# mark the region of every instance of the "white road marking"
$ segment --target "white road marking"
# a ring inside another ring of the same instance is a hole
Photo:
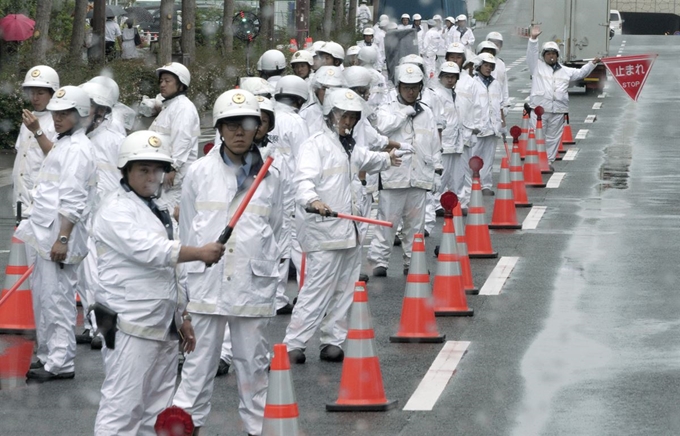
[[[520,89],[519,92],[524,94],[528,94],[530,93],[530,89]]]
[[[479,295],[499,295],[504,284],[510,275],[519,258],[520,257],[506,256],[502,256],[499,260],[496,266],[493,270],[480,290]]]
[[[598,98],[603,99],[607,97],[607,93],[605,92],[603,92],[596,97]]]
[[[536,229],[542,217],[546,210],[547,206],[533,206],[525,219],[522,224],[522,230],[531,230]]]
[[[575,158],[579,150],[578,148],[570,148],[565,154],[563,158],[563,161],[571,161],[575,160]]]
[[[588,134],[589,130],[587,129],[580,129],[577,134],[575,138],[575,139],[582,140],[586,138]]]
[[[547,188],[559,188],[561,182],[564,178],[566,174],[567,173],[561,172],[554,172],[551,176],[546,185]]]
[[[0,253],[5,254],[10,252],[10,250],[0,250]]]
[[[435,359],[422,380],[402,410],[417,411],[431,411],[451,378],[455,372],[458,365],[470,344],[470,341],[447,341]]]
[[[585,120],[584,123],[594,123],[596,119],[596,115],[592,114],[590,115],[588,115]]]
[[[617,54],[616,57],[621,57],[621,55],[619,54]]]
[[[602,103],[601,102],[597,102],[595,103],[594,103],[592,108],[593,110],[597,110],[601,109],[602,105]]]

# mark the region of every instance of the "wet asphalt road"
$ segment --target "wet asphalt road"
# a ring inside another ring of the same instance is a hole
[[[404,288],[399,252],[395,249],[387,279],[372,278],[368,285],[371,310],[387,398],[399,400],[397,408],[385,413],[327,414],[323,404],[336,400],[342,365],[318,361],[318,338],[309,343],[307,364],[292,368],[300,415],[300,426],[306,435],[638,435],[671,435],[680,433],[679,403],[680,363],[680,300],[677,295],[678,200],[680,152],[677,146],[680,85],[675,37],[622,35],[614,37],[609,55],[615,55],[626,40],[622,54],[660,53],[638,103],[632,102],[615,83],[609,82],[605,98],[584,95],[577,89],[571,97],[571,120],[574,136],[581,129],[589,129],[586,139],[577,140],[575,160],[556,162],[556,170],[567,174],[558,189],[528,189],[529,200],[547,208],[536,230],[492,231],[493,247],[503,256],[520,257],[499,296],[468,296],[475,315],[471,318],[437,318],[438,329],[452,341],[470,341],[470,346],[432,411],[416,412],[402,410],[442,347],[438,344],[390,344],[387,338],[397,330]],[[28,387],[6,380],[0,386],[0,435],[91,435],[103,376],[100,353],[79,345],[75,380]],[[202,435],[241,435],[234,373],[217,380],[212,413]],[[529,21],[529,0],[510,0],[494,25],[476,30],[478,42],[492,29],[507,36],[501,56],[508,66],[525,55],[526,40],[513,35],[515,23]],[[530,82],[524,61],[509,71],[513,103],[523,103]],[[13,222],[8,200],[0,203],[0,250],[8,248]],[[472,259],[475,285],[483,286],[498,259]],[[271,321],[270,338],[272,343],[281,341],[289,317],[280,316]],[[431,253],[440,236],[439,228],[426,242],[431,271],[436,262]],[[0,335],[0,349],[18,339]],[[519,124],[521,112],[511,112],[509,124]],[[0,189],[0,198],[10,199],[10,187]],[[589,114],[598,116],[594,124],[583,124]],[[520,222],[527,216],[528,209],[517,209]],[[494,201],[485,196],[488,218]],[[3,269],[8,254],[0,254]],[[594,103],[602,103],[601,109],[592,109]]]

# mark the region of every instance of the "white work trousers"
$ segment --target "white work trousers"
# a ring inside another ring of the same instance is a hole
[[[186,355],[182,370],[181,381],[173,400],[174,405],[182,408],[191,414],[195,426],[202,427],[206,421],[211,408],[211,399],[214,387],[214,380],[219,362],[221,347],[224,338],[225,328],[228,322],[232,340],[233,362],[239,394],[239,413],[247,434],[260,435],[262,428],[268,383],[269,347],[266,336],[269,318],[255,317],[241,317],[221,315],[209,315],[192,313],[192,323],[197,341],[195,351]]]
[[[77,271],[78,277],[77,282],[76,291],[80,297],[83,310],[85,315],[84,320],[84,328],[90,330],[90,336],[93,337],[94,333],[97,329],[96,321],[94,313],[90,311],[91,306],[95,303],[95,290],[98,283],[98,272],[96,263],[97,259],[97,253],[93,238],[88,237],[87,245],[89,252],[87,256],[79,265]]]
[[[320,325],[321,335],[321,346],[330,345],[341,347],[347,336],[347,314],[352,302],[355,283],[359,276],[361,264],[359,246],[348,249],[308,252],[306,260],[306,272],[304,284],[298,295],[298,300],[293,310],[284,341],[289,351],[295,349],[305,350],[307,343],[315,333]]]
[[[542,124],[548,158],[550,163],[554,162],[556,157],[559,146],[562,136],[565,124],[565,114],[561,113],[551,113],[545,112],[542,117]],[[531,112],[530,127],[535,130],[537,118],[534,111]]]
[[[402,221],[402,236],[403,264],[406,269],[410,264],[412,244],[414,234],[423,232],[425,218],[426,190],[418,188],[403,188],[399,189],[386,189],[381,191],[378,212],[378,219],[392,222],[395,226]],[[368,259],[374,268],[381,266],[388,269],[391,252],[394,242],[396,227],[377,227],[368,252]]]
[[[105,377],[101,390],[101,397],[94,430],[95,436],[109,436],[113,435],[124,436],[156,436],[154,428],[158,414],[170,406],[177,376],[178,354],[178,340],[159,341],[140,338],[118,331],[115,340],[115,349],[111,350],[104,346],[102,352],[105,370]]]
[[[479,137],[478,136],[477,141],[472,147],[471,156],[478,156],[482,159],[484,163],[480,173],[480,180],[482,189],[493,189],[493,174],[492,170],[495,157],[497,143],[499,138],[492,135],[493,136]],[[466,172],[466,178],[469,178],[469,184],[471,187],[472,181],[472,171],[468,165]]]
[[[434,194],[429,191],[426,194],[426,206],[425,215],[424,230],[428,232],[428,234],[432,232],[436,223],[436,212],[438,201],[439,194]]]
[[[74,371],[74,360],[76,352],[75,332],[76,318],[77,313],[76,308],[75,293],[78,265],[72,264],[64,264],[62,269],[59,264],[33,254],[35,261],[35,267],[31,277],[31,284],[37,340],[37,358],[45,364],[44,369],[55,374],[70,372]],[[27,245],[27,250],[33,250]]]
[[[442,174],[441,193],[450,191],[456,194],[460,201],[464,197],[465,173],[465,162],[463,157],[463,153],[448,153],[442,155],[443,172]]]

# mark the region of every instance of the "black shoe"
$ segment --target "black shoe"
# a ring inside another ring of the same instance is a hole
[[[430,235],[429,231],[425,230],[424,231],[424,237],[429,237]]]
[[[34,362],[31,362],[30,367],[31,371],[33,369],[37,369],[44,368],[44,362],[43,362],[38,359]]]
[[[82,334],[78,334],[74,337],[76,337],[76,343],[79,344],[90,344],[92,341],[92,336],[90,335],[90,331],[89,329],[85,329]]]
[[[494,191],[488,188],[484,188],[483,190],[482,188],[482,195],[485,196],[493,196],[495,195]]]
[[[218,367],[216,374],[216,377],[227,375],[228,372],[230,367],[230,364],[225,361],[226,360],[220,359]]]
[[[398,247],[402,245],[402,243],[398,236],[395,235],[395,237],[394,241],[393,246]]]
[[[40,383],[56,380],[69,379],[73,379],[75,375],[73,371],[71,372],[56,374],[49,372],[43,368],[39,368],[37,369],[32,369],[27,373],[27,377],[28,381]]]
[[[331,362],[342,362],[344,358],[344,354],[343,350],[339,347],[334,345],[324,345],[320,352],[320,360]]]
[[[278,309],[277,308],[276,314],[279,315],[287,315],[292,313],[294,305],[289,302],[284,306]]]
[[[369,281],[369,276],[367,274],[361,273],[360,273],[359,277],[359,281],[362,281],[366,283]]]
[[[91,340],[90,345],[92,350],[101,350],[103,345],[101,337],[97,335]]]
[[[445,215],[445,210],[443,209],[437,209],[435,212],[436,216],[439,217],[444,217]]]
[[[409,273],[409,268],[407,267],[406,266],[403,270],[403,275],[407,276]]]
[[[468,214],[468,208],[466,207],[467,208],[462,208],[461,211],[463,216],[467,216]]]
[[[387,269],[384,267],[380,266],[373,269],[373,276],[378,277],[386,277],[387,275]]]
[[[306,360],[306,357],[303,350],[297,349],[292,350],[288,351],[288,355],[290,363],[293,364],[304,364]]]

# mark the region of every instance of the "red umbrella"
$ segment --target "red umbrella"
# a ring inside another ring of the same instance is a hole
[[[22,14],[10,14],[0,19],[0,31],[5,41],[23,41],[31,37],[34,31],[35,21]]]

